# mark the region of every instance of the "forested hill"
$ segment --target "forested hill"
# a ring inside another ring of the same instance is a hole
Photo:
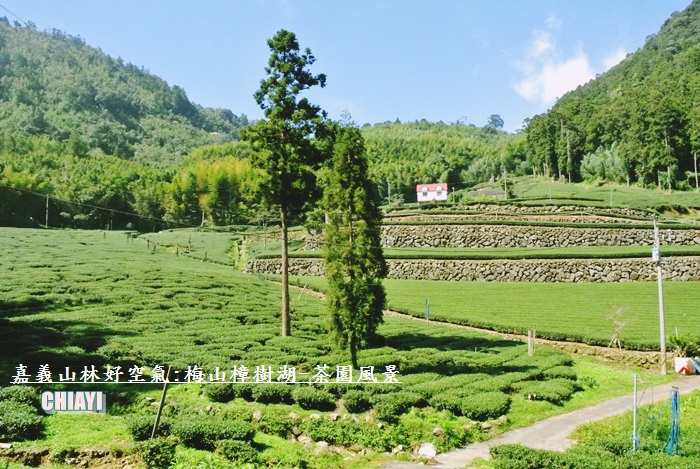
[[[433,123],[424,120],[410,123],[387,123],[362,127],[370,162],[370,179],[375,183],[382,199],[386,197],[390,184],[393,195],[398,195],[401,191],[412,199],[415,195],[415,185],[420,183],[439,182],[448,182],[454,187],[463,188],[488,180],[493,176],[499,176],[504,169],[510,173],[521,171],[525,155],[523,136],[506,133],[495,126],[476,127],[472,125]]]
[[[217,224],[239,221],[245,217],[254,197],[254,185],[251,181],[248,146],[236,142],[239,129],[248,124],[247,118],[223,109],[207,109],[190,102],[182,88],[172,86],[143,69],[114,58],[61,31],[39,32],[32,26],[11,26],[5,18],[0,18],[0,224],[7,226],[37,226],[103,228],[107,225],[122,228],[129,225],[154,228],[150,221],[164,218],[177,223],[198,224],[204,219]]]
[[[528,156],[537,169],[556,177],[571,177],[575,179],[600,179],[619,182],[638,182],[644,185],[657,184],[664,188],[686,188],[695,186],[694,154],[700,151],[700,0],[695,0],[682,12],[673,14],[663,25],[657,35],[649,35],[644,46],[605,74],[567,94],[547,113],[533,117],[527,128]]]
[[[235,139],[239,128],[247,124],[245,116],[239,117],[225,109],[205,109],[189,101],[183,89],[173,86],[143,69],[111,57],[85,44],[81,38],[67,35],[60,31],[40,32],[33,27],[11,26],[5,17],[0,22],[0,147],[4,153],[22,152],[39,144],[37,137],[64,146],[63,150],[76,156],[97,155],[112,155],[163,167],[172,163],[195,147]]]

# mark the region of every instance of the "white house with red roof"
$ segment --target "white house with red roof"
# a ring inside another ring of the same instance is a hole
[[[446,201],[448,196],[448,187],[447,183],[439,183],[435,184],[419,184],[416,186],[417,198],[417,202],[422,203]]]

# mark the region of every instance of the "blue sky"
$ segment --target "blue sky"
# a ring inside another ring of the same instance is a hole
[[[524,119],[548,110],[559,96],[609,69],[627,54],[640,48],[648,35],[656,33],[672,12],[684,9],[691,0],[656,0],[428,1],[232,0],[109,0],[0,0],[0,5],[41,30],[56,28],[84,39],[90,45],[146,69],[172,84],[184,88],[192,101],[208,107],[223,107],[255,119],[263,116],[252,97],[262,78],[269,53],[265,42],[281,28],[295,32],[302,47],[309,47],[317,58],[313,72],[328,74],[327,86],[307,95],[336,119],[347,109],[359,124],[399,119],[403,122],[423,119],[451,123],[459,120],[482,127],[492,113],[501,115],[509,132],[521,128]],[[13,17],[3,9],[0,15]]]

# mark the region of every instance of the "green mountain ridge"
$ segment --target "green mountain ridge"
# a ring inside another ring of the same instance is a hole
[[[248,123],[247,118],[223,109],[207,109],[190,102],[182,88],[168,85],[165,81],[143,69],[111,57],[99,50],[86,45],[82,39],[65,34],[60,31],[40,32],[30,27],[11,26],[4,18],[0,23],[0,98],[0,147],[6,151],[22,151],[28,139],[37,136],[45,136],[52,142],[66,144],[66,150],[78,156],[90,154],[106,154],[139,161],[158,166],[170,164],[197,146],[237,139],[239,129]]]
[[[676,12],[664,23],[659,32],[648,37],[645,45],[606,73],[566,94],[546,113],[532,117],[527,128],[528,158],[540,173],[573,180],[600,179],[615,182],[636,182],[642,185],[656,185],[663,188],[686,189],[695,186],[694,156],[700,149],[700,1],[695,0],[681,13]]]

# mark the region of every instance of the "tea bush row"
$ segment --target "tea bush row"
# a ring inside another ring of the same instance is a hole
[[[331,444],[347,447],[356,445],[381,451],[389,451],[400,444],[405,446],[409,444],[407,432],[401,426],[387,425],[380,428],[376,425],[363,422],[356,422],[350,419],[329,420],[323,419],[311,419],[301,423],[302,432],[315,441],[325,441]]]
[[[205,415],[189,415],[180,418],[171,426],[172,434],[175,436],[185,445],[192,448],[204,450],[214,450],[216,441],[230,439],[251,441],[255,434],[255,429],[249,423],[238,420],[226,420]]]
[[[454,393],[446,393],[433,397],[430,401],[431,406],[439,410],[446,410],[456,415],[461,415],[474,420],[482,421],[497,418],[507,413],[510,407],[511,400],[509,396],[500,392],[488,392],[466,396]]]
[[[45,426],[41,416],[38,414],[37,407],[39,403],[38,393],[35,388],[25,386],[12,386],[8,387],[0,388],[0,441],[19,441],[39,438],[43,433]]]
[[[159,439],[173,435],[186,446],[204,450],[213,450],[217,441],[229,439],[249,441],[255,436],[255,430],[251,424],[239,419],[228,419],[207,415],[198,415],[193,414],[182,416],[174,420],[167,418],[161,418],[156,435]],[[150,438],[155,416],[147,414],[143,414],[130,417],[127,421],[127,428],[135,441],[145,441]]]
[[[311,409],[323,411],[332,411],[335,407],[336,397],[328,390],[311,386],[279,384],[254,384],[213,384],[204,386],[204,393],[211,401],[225,403],[237,397],[250,401],[269,404],[290,404],[295,403],[304,409]]]
[[[616,454],[601,447],[585,445],[575,447],[564,453],[530,448],[519,445],[508,444],[492,447],[490,451],[496,469],[520,469],[588,468],[605,469],[624,469],[657,468],[680,469],[695,467],[700,467],[700,458],[693,456],[672,457],[660,452],[637,451],[633,453],[627,451],[622,454]]]

